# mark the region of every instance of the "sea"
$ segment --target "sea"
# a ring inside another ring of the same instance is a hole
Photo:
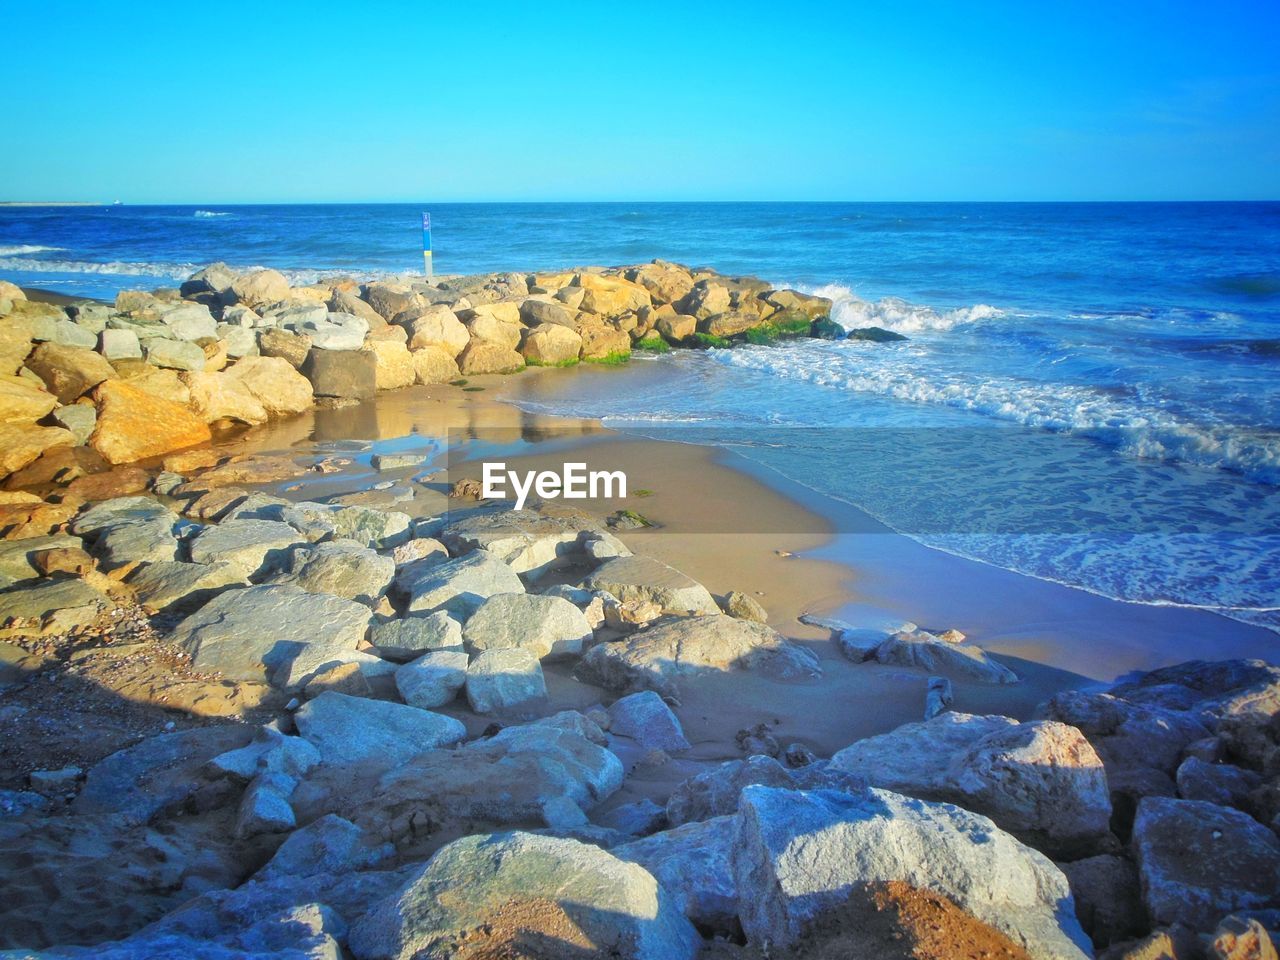
[[[1280,203],[674,203],[0,207],[0,278],[81,296],[111,298],[119,289],[173,285],[210,261],[277,268],[299,283],[334,274],[376,277],[421,272],[421,213],[430,212],[437,274],[624,264],[659,258],[760,278],[831,298],[833,318],[850,331],[875,326],[906,337],[896,342],[799,340],[639,357],[614,376],[565,377],[563,388],[525,402],[541,412],[597,417],[621,431],[728,448],[795,482],[843,502],[928,547],[1045,580],[1135,603],[1196,607],[1280,632]]]

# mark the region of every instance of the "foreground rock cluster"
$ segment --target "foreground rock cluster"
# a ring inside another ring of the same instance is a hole
[[[294,287],[274,269],[237,273],[218,263],[197,272],[177,290],[122,291],[113,305],[85,303],[64,307],[29,300],[15,285],[0,281],[0,477],[20,470],[50,450],[84,447],[111,464],[133,462],[204,443],[219,424],[255,424],[307,410],[315,403],[348,403],[370,398],[375,392],[475,375],[513,373],[529,365],[559,366],[625,360],[633,350],[723,344],[731,338],[842,334],[827,318],[831,301],[742,279],[657,261],[635,267],[445,278],[434,284],[416,278],[362,283],[342,277]]]
[[[31,770],[23,787],[0,792],[0,945],[23,956],[268,958],[583,957],[805,956],[821,933],[890,888],[935,898],[1012,957],[1267,957],[1280,915],[1280,669],[1256,661],[1196,662],[1154,672],[1103,692],[1062,692],[1029,721],[936,709],[930,719],[852,743],[828,758],[747,735],[742,757],[699,759],[681,721],[681,700],[707,676],[739,671],[806,688],[820,702],[821,660],[769,626],[761,608],[741,593],[719,598],[684,573],[633,552],[605,527],[580,513],[482,508],[434,519],[347,502],[293,502],[219,482],[267,475],[280,464],[233,462],[164,474],[166,492],[88,501],[47,531],[0,541],[5,648],[21,652],[130,609],[150,615],[166,651],[239,697],[171,705],[205,720],[135,741],[86,766]],[[972,645],[898,625],[869,633],[862,646],[902,669],[954,669],[959,679],[1007,682]],[[681,757],[698,769],[663,796],[617,803],[636,770],[666,767]],[[547,690],[551,673],[599,692],[598,704],[557,711]],[[841,624],[831,640],[852,658],[856,628]],[[35,677],[0,691],[0,719],[8,693],[51,680]],[[858,928],[840,934],[861,953]]]

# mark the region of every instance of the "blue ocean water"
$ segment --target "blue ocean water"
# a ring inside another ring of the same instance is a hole
[[[848,328],[876,325],[908,335],[907,343],[814,342],[690,352],[635,363],[617,378],[565,378],[564,390],[536,401],[548,411],[600,416],[620,428],[729,445],[822,492],[845,499],[931,546],[1121,599],[1208,607],[1241,620],[1280,626],[1280,203],[1056,204],[459,204],[431,206],[438,274],[627,263],[661,257],[818,292],[835,300],[834,316]],[[211,260],[281,269],[299,281],[337,272],[368,276],[420,271],[420,206],[295,206],[0,208],[0,277],[86,296],[112,296],[121,287],[170,285]]]

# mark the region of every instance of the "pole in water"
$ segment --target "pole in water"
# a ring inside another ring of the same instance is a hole
[[[433,268],[430,214],[423,211],[422,218],[423,248],[424,263],[426,279],[429,281],[433,281]]]

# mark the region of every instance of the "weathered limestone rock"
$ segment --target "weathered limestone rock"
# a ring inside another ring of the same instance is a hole
[[[785,789],[807,790],[830,789],[856,794],[866,787],[866,781],[860,777],[817,763],[791,770],[769,756],[756,754],[740,760],[728,761],[681,782],[669,796],[666,811],[668,823],[673,826],[730,815],[737,812],[742,791],[749,785],[760,785]]]
[[[693,289],[694,281],[690,273],[682,267],[662,261],[656,261],[630,269],[626,273],[627,279],[644,287],[649,293],[654,304],[669,304],[677,302],[687,295]]]
[[[103,356],[88,348],[45,343],[40,345],[26,362],[26,367],[38,376],[62,404],[71,403],[104,381],[117,378],[116,372]]]
[[[920,668],[934,674],[942,674],[984,683],[1006,684],[1019,682],[1014,672],[993,660],[978,647],[945,642],[923,631],[911,633],[900,632],[890,637],[877,647],[874,656],[881,663]]]
[[[620,698],[609,707],[610,732],[617,736],[628,737],[644,748],[676,753],[690,749],[690,744],[684,734],[679,720],[663,700],[654,691],[643,691]]]
[[[32,463],[47,451],[62,447],[75,446],[75,436],[69,431],[59,427],[42,427],[27,423],[0,423],[0,476],[13,473]]]
[[[372,352],[361,350],[327,350],[312,348],[299,371],[311,382],[315,396],[357,400],[373,398],[377,388],[376,357]]]
[[[401,704],[327,692],[305,704],[294,716],[301,735],[318,749],[324,765],[343,766],[374,760],[390,765],[400,765],[425,752],[457,743],[465,734],[465,729],[459,720]]]
[[[295,370],[287,359],[267,356],[247,356],[239,359],[222,374],[224,381],[239,385],[257,401],[268,418],[280,417],[300,413],[310,409],[313,403],[313,392],[309,381]]]
[[[579,358],[583,344],[582,337],[567,326],[549,322],[525,331],[520,347],[520,352],[530,364],[555,366],[576,362]]]
[[[278,583],[290,583],[312,593],[322,593],[371,605],[385,592],[395,576],[395,564],[391,558],[379,555],[367,547],[354,541],[340,539],[310,546],[294,548],[280,573],[273,580]]]
[[[415,381],[420,384],[447,383],[460,378],[460,371],[455,360],[443,348],[435,346],[426,346],[413,351],[411,356],[415,374]]]
[[[545,681],[538,659],[525,649],[487,649],[469,662],[466,679],[466,695],[472,709],[477,713],[516,712],[528,709],[544,701],[546,697]]]
[[[433,650],[398,668],[395,674],[396,687],[406,704],[423,709],[441,706],[452,701],[466,682],[469,658],[463,651]]]
[[[395,662],[408,662],[427,652],[442,650],[463,652],[462,628],[458,620],[442,610],[422,616],[409,616],[373,626],[369,639],[382,657]]]
[[[1211,931],[1224,915],[1240,910],[1280,907],[1280,838],[1243,812],[1208,803],[1151,796],[1140,801],[1133,829],[1133,841],[1141,882],[1142,898],[1152,921],[1157,924],[1181,923],[1199,931]]]
[[[164,561],[146,564],[129,577],[128,582],[139,604],[152,611],[189,614],[227,588],[248,585],[247,579],[235,565],[223,562],[206,564]]]
[[[575,656],[581,653],[584,645],[592,638],[592,630],[582,612],[567,600],[557,597],[532,595],[524,593],[496,594],[485,600],[467,620],[463,630],[463,639],[470,651],[476,653],[488,650],[517,648],[526,650],[537,658]]]
[[[483,550],[477,550],[461,557],[428,565],[424,570],[408,566],[397,575],[396,588],[408,598],[407,610],[412,613],[444,610],[464,618],[472,615],[488,597],[500,594],[521,593],[525,589],[516,573],[507,565]]]
[[[504,344],[482,339],[472,339],[457,357],[460,371],[463,375],[496,374],[517,372],[525,367],[524,359],[518,352]]]
[[[615,317],[628,311],[637,310],[652,303],[649,293],[644,287],[620,277],[606,276],[595,274],[583,273],[578,275],[575,282],[584,292],[580,309],[606,317]]]
[[[678,313],[692,316],[699,320],[728,311],[731,305],[729,289],[722,284],[711,280],[700,280],[693,287],[688,294],[675,304]]]
[[[163,322],[170,328],[171,336],[176,339],[192,342],[208,338],[217,338],[217,325],[207,306],[200,303],[184,302],[164,310],[161,315]]]
[[[684,574],[654,559],[640,556],[632,556],[609,560],[596,569],[584,583],[589,589],[606,591],[621,601],[648,600],[658,604],[665,613],[719,615],[719,607],[707,589]]]
[[[207,356],[200,346],[192,342],[159,338],[148,339],[145,345],[146,362],[153,366],[182,371],[204,371],[207,365]]]
[[[312,346],[311,338],[304,334],[296,333],[281,329],[269,329],[258,332],[257,343],[260,354],[264,357],[283,359],[296,369],[302,367],[307,358]]]
[[[758,670],[773,679],[785,682],[802,682],[822,676],[817,658],[808,650],[791,643],[765,625],[718,615],[663,621],[622,641],[597,645],[582,658],[574,674],[582,680],[619,691],[651,689],[665,696],[677,696],[681,683],[695,679],[701,673],[739,669]]]
[[[767,293],[766,301],[781,310],[796,310],[815,320],[829,316],[832,306],[832,301],[826,298],[810,295],[802,294],[792,290],[777,290]]]
[[[361,660],[355,649],[368,632],[369,608],[355,602],[309,593],[289,585],[265,585],[224,591],[175,627],[171,640],[191,657],[193,669],[220,673],[230,679],[262,682],[269,679],[281,687],[299,686],[321,669],[341,663]]]
[[[364,299],[380,317],[389,322],[399,314],[414,306],[417,301],[414,292],[406,285],[387,282],[379,282],[366,285],[363,292]]]
[[[99,385],[94,394],[97,410],[97,422],[88,444],[110,463],[125,463],[208,442],[212,438],[207,424],[184,406],[146,392],[128,382],[109,380]]]
[[[86,622],[94,617],[99,609],[111,603],[106,596],[80,579],[61,579],[32,580],[13,585],[0,592],[0,621],[10,618],[42,618],[65,611],[78,611],[69,620],[76,622]]]
[[[59,403],[57,397],[24,377],[0,375],[0,423],[31,423],[49,414]]]
[[[409,335],[408,346],[411,351],[416,351],[424,347],[433,346],[442,350],[452,358],[456,358],[470,341],[470,334],[465,326],[447,306],[437,304],[425,308],[424,312],[409,321],[406,325]]]
[[[579,330],[582,342],[580,357],[584,360],[602,360],[628,356],[631,351],[631,339],[628,334],[612,326],[601,324],[583,324]]]
[[[295,332],[305,334],[310,338],[314,350],[329,351],[359,351],[365,343],[369,330],[369,323],[357,315],[325,312],[321,306],[318,311],[308,311],[305,315],[284,320],[282,326]]]
[[[741,924],[750,941],[780,949],[795,942],[809,923],[841,905],[855,886],[871,881],[894,880],[944,895],[969,914],[1006,934],[1035,957],[1050,960],[1081,960],[1090,954],[1089,944],[1075,917],[1067,880],[1048,859],[999,830],[986,818],[949,805],[930,803],[871,788],[859,795],[827,791],[800,792],[750,785],[742,793],[735,828],[735,867]]]
[[[685,915],[701,929],[729,935],[736,933],[738,926],[738,899],[733,867],[734,816],[722,816],[699,822],[689,823],[614,847],[609,852],[618,859],[639,864],[651,873]]]
[[[562,303],[549,296],[543,295],[534,295],[520,303],[520,318],[528,327],[537,327],[543,324],[559,325],[570,329],[574,326],[569,309]]]
[[[724,599],[723,608],[725,613],[736,618],[762,623],[767,623],[768,616],[763,606],[751,596],[740,591],[731,591]]]
[[[228,291],[224,292],[224,300],[255,308],[285,300],[290,296],[290,290],[286,278],[276,270],[263,269],[236,276],[232,281]]]
[[[58,408],[51,416],[56,424],[68,430],[74,435],[77,446],[85,444],[91,434],[96,423],[96,410],[91,404],[77,403]]]
[[[382,390],[397,389],[412,385],[416,380],[416,374],[413,358],[404,343],[392,341],[374,341],[369,344],[369,349],[375,357],[375,378],[377,389]]]
[[[676,314],[661,316],[656,322],[656,329],[668,342],[679,343],[691,337],[697,330],[697,319],[691,316]]]
[[[197,563],[227,562],[248,578],[281,566],[288,560],[292,549],[305,543],[299,532],[286,523],[265,520],[235,519],[208,526],[199,532],[190,543],[190,558]]]
[[[696,932],[675,903],[647,871],[634,863],[625,863],[597,847],[572,840],[521,833],[467,836],[441,849],[433,859],[419,869],[408,884],[353,927],[349,940],[356,955],[377,960],[404,960],[432,954],[464,939],[481,952],[497,956],[530,942],[551,942],[575,952],[606,955],[624,960],[692,960],[702,944]]]

